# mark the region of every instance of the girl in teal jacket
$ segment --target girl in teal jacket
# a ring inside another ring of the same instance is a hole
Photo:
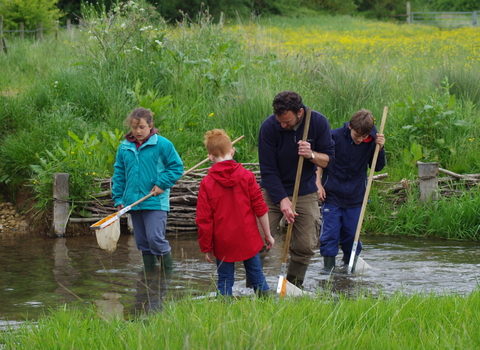
[[[161,260],[163,266],[167,271],[173,269],[173,264],[170,245],[165,236],[167,214],[169,210],[169,198],[170,188],[182,175],[184,170],[182,162],[172,143],[167,139],[157,134],[158,130],[153,127],[153,112],[143,108],[137,108],[126,118],[126,124],[130,126],[130,131],[118,148],[114,170],[112,192],[112,197],[118,210],[133,203],[148,194],[153,193],[151,197],[133,207],[130,212],[134,230],[134,235],[137,247],[142,253],[145,269],[151,269],[155,266],[157,259]]]

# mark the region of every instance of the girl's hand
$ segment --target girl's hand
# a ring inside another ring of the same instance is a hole
[[[152,192],[154,196],[156,196],[163,193],[165,191],[163,190],[156,185],[155,185],[151,191],[151,194]]]
[[[116,207],[117,211],[119,211],[124,208],[124,205],[119,205]]]
[[[213,263],[213,257],[214,259],[213,252],[206,252],[205,255],[205,260],[211,263]]]

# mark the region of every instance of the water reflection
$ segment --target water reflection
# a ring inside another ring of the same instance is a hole
[[[195,233],[169,237],[175,265],[174,273],[168,275],[157,269],[144,274],[141,256],[131,235],[121,235],[117,249],[113,254],[99,249],[94,236],[73,237],[54,239],[32,236],[0,237],[0,322],[30,319],[35,319],[57,305],[65,303],[82,307],[94,302],[103,318],[128,317],[138,314],[161,310],[163,302],[169,298],[179,298],[186,294],[201,296],[214,291],[216,277],[215,264],[207,263],[199,249]],[[306,274],[305,290],[316,291],[320,288],[332,288],[334,292],[356,293],[363,288],[374,294],[379,292],[392,293],[398,290],[442,293],[446,292],[469,293],[478,286],[480,266],[480,244],[473,242],[454,242],[437,240],[381,236],[363,236],[364,246],[362,256],[373,268],[360,275],[347,275],[344,268],[339,267],[333,276],[320,275],[324,260],[317,252]],[[263,256],[264,271],[271,288],[276,288],[283,250],[283,243],[280,237],[273,250]],[[245,280],[243,265],[239,263],[236,270],[236,281]],[[237,294],[250,294],[251,290],[238,283]],[[337,259],[337,266],[342,264],[340,255]]]

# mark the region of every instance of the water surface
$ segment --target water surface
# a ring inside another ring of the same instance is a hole
[[[142,268],[141,254],[136,248],[133,235],[121,235],[116,252],[111,254],[98,248],[94,235],[53,239],[31,235],[0,236],[0,327],[8,322],[30,319],[34,320],[51,309],[66,303],[76,307],[95,303],[100,311],[120,313],[127,317],[151,310],[160,310],[165,298],[180,298],[186,293],[201,296],[213,291],[216,278],[215,264],[207,263],[199,249],[195,233],[168,236],[175,264],[175,272],[170,276],[161,275],[156,271],[145,274]],[[331,276],[320,275],[324,261],[317,251],[307,272],[304,285],[306,290],[314,292],[328,285],[335,292],[353,293],[361,287],[373,293],[393,293],[399,289],[408,293],[417,292],[454,293],[467,294],[478,287],[480,271],[480,244],[475,242],[465,242],[385,236],[364,236],[362,257],[372,268],[359,275],[347,275],[341,263],[341,256],[337,257],[338,273]],[[264,258],[264,270],[270,287],[276,289],[283,251],[283,243],[280,237],[273,248]],[[242,264],[237,263],[236,281],[245,280],[245,275]],[[240,287],[235,290],[240,294],[249,294],[252,290]]]

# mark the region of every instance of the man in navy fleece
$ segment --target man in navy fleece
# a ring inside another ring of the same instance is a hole
[[[320,238],[320,252],[324,259],[324,274],[330,274],[335,267],[335,258],[338,253],[340,245],[343,252],[343,260],[346,265],[349,263],[355,235],[367,185],[367,168],[371,166],[377,143],[381,147],[376,164],[375,171],[381,171],[386,164],[385,152],[384,148],[385,138],[383,134],[378,134],[374,124],[374,117],[369,110],[362,109],[353,114],[349,122],[344,123],[343,127],[332,130],[332,138],[335,143],[335,150],[336,160],[334,166],[327,169],[318,170],[322,185],[318,184],[320,200],[324,202],[322,208],[323,223]],[[362,249],[361,241],[357,247],[352,273],[355,269],[356,261]]]
[[[303,284],[305,274],[317,244],[320,224],[320,216],[316,180],[316,167],[327,168],[334,162],[334,143],[330,134],[330,127],[327,119],[320,113],[312,111],[307,140],[302,140],[305,123],[307,107],[303,103],[301,96],[293,91],[285,91],[276,95],[272,104],[274,113],[265,120],[260,128],[258,146],[260,168],[262,180],[260,184],[269,210],[268,214],[272,236],[276,237],[280,220],[284,216],[288,223],[294,222],[290,246],[290,260],[287,273],[287,280],[299,287]],[[292,210],[292,199],[299,156],[305,157],[295,213]]]

